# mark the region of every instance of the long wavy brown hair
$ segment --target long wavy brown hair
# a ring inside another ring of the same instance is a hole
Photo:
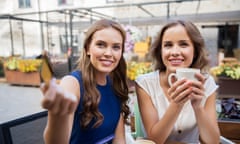
[[[81,56],[79,60],[78,68],[81,70],[82,74],[83,86],[84,90],[83,101],[83,111],[80,113],[81,117],[80,121],[82,128],[86,128],[91,121],[92,119],[96,120],[95,125],[94,123],[93,127],[97,127],[101,125],[104,118],[103,117],[98,108],[98,107],[100,100],[101,95],[99,91],[97,90],[96,86],[97,84],[95,79],[95,75],[96,71],[90,61],[90,57],[87,54],[91,41],[92,43],[92,38],[95,32],[103,29],[111,27],[115,29],[121,33],[123,39],[122,44],[122,55],[120,59],[119,63],[115,69],[109,74],[110,78],[111,78],[113,87],[116,94],[119,98],[121,102],[121,112],[123,115],[124,121],[127,125],[128,123],[128,115],[131,113],[127,104],[128,98],[128,93],[127,76],[126,71],[127,67],[125,59],[123,57],[125,38],[126,40],[125,32],[121,25],[116,22],[115,22],[111,20],[103,19],[96,22],[90,27],[86,33],[84,43],[84,47],[81,53]]]
[[[163,62],[161,55],[162,46],[162,42],[163,36],[166,30],[177,25],[182,25],[185,29],[193,44],[194,48],[194,57],[192,63],[190,67],[194,68],[198,68],[206,72],[208,68],[209,61],[207,57],[207,52],[206,52],[204,40],[200,33],[198,29],[192,22],[188,21],[177,20],[179,21],[174,21],[169,23],[165,25],[157,36],[151,47],[151,52],[154,62],[154,69],[156,70],[165,71],[166,69],[166,67]]]

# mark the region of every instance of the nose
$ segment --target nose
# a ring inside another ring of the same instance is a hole
[[[173,56],[177,56],[180,55],[180,49],[177,45],[173,45],[175,46],[173,47],[171,53]]]
[[[112,56],[112,48],[111,47],[107,47],[104,52],[104,55],[107,56]]]

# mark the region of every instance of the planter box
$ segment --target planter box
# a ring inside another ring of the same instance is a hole
[[[234,142],[238,144],[239,142],[240,144],[240,122],[238,121],[230,121],[218,120],[218,123],[221,135],[228,139],[229,139]]]
[[[236,95],[240,96],[240,80],[235,80],[230,78],[220,77],[218,79],[219,89],[218,91],[220,95]]]
[[[5,69],[5,75],[6,81],[10,84],[21,85],[36,86],[40,86],[41,82],[40,73],[38,72],[32,72],[26,73],[18,71],[13,71]]]

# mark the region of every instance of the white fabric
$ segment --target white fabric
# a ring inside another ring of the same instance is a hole
[[[188,101],[184,106],[176,122],[173,130],[168,138],[168,140],[185,142],[186,143],[199,143],[199,134],[193,109],[192,108],[190,101]],[[159,72],[158,70],[153,72],[139,76],[136,80],[137,84],[146,91],[146,93],[150,96],[153,103],[158,112],[158,115],[160,119],[162,118],[166,110],[169,105],[169,102],[164,94],[163,90],[160,85],[160,81]],[[203,106],[205,104],[206,100],[218,87],[215,82],[212,76],[209,76],[206,81],[204,85],[205,91],[205,96],[202,102]],[[181,134],[180,135],[177,131],[178,129],[182,129],[183,130]]]

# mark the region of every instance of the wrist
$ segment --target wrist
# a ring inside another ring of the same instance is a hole
[[[192,108],[193,106],[193,109],[195,112],[204,110],[204,107],[202,105],[198,105],[194,106],[193,104]]]
[[[171,108],[175,110],[173,111],[179,111],[179,113],[182,109],[184,105],[180,104],[178,104],[172,101],[169,106],[169,107],[173,107]]]

